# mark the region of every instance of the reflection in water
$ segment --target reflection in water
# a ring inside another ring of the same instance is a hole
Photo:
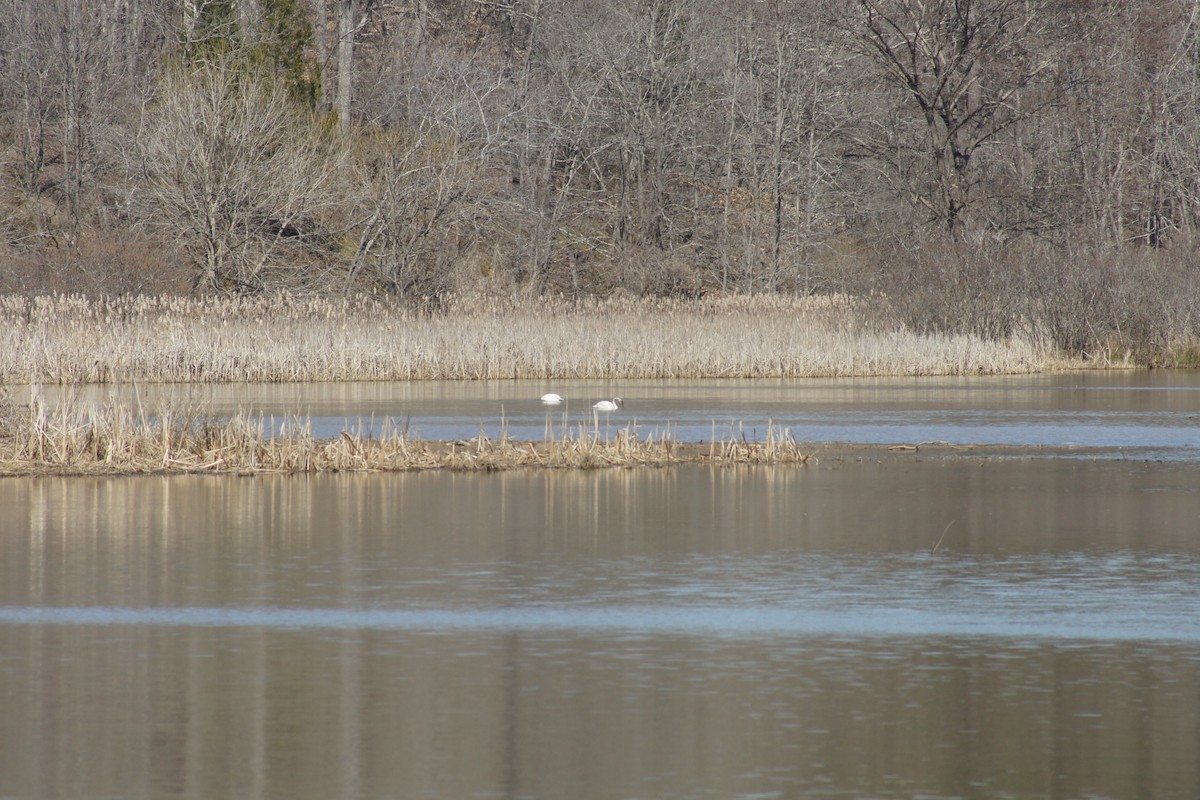
[[[798,467],[245,478],[21,479],[0,483],[0,796],[510,797],[742,796],[1200,797],[1194,754],[1200,751],[1200,503],[1194,466],[1045,460],[980,462],[912,461]],[[953,522],[936,555],[931,546]]]

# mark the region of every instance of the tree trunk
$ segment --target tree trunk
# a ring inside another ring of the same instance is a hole
[[[354,43],[356,30],[355,19],[355,0],[340,0],[338,7],[338,42],[337,46],[338,60],[336,94],[334,106],[341,132],[346,134],[350,128],[353,82]]]

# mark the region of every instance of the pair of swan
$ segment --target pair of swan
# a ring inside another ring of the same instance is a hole
[[[623,402],[621,398],[614,398],[610,400],[602,400],[594,404],[593,407],[597,411],[610,412],[617,410],[623,407]],[[541,402],[546,405],[560,405],[566,401],[561,395],[554,393],[549,393],[541,396]]]

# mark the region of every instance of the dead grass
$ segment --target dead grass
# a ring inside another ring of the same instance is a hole
[[[702,446],[677,443],[666,433],[642,437],[625,428],[610,436],[583,425],[556,433],[549,426],[542,442],[516,441],[504,435],[495,440],[482,435],[468,441],[427,442],[411,439],[406,428],[386,419],[379,435],[368,435],[361,429],[347,430],[331,440],[314,439],[309,421],[300,417],[280,421],[241,414],[223,420],[169,409],[153,415],[139,404],[118,401],[84,406],[71,396],[49,408],[38,386],[33,387],[29,406],[23,409],[0,397],[0,475],[61,474],[213,473],[234,474],[329,472],[334,471],[501,470],[531,467],[585,469],[703,463],[716,465],[806,463],[809,459],[788,431],[770,425],[765,442],[748,442],[731,432],[728,440]]]
[[[918,335],[879,320],[870,309],[847,297],[735,296],[686,301],[634,298],[582,302],[479,299],[443,302],[436,310],[404,308],[364,298],[329,300],[281,295],[256,299],[192,299],[170,296],[99,299],[61,295],[49,297],[0,296],[0,384],[150,382],[261,382],[458,379],[609,379],[805,377],[1027,373],[1068,366],[1053,354],[1022,340],[996,342],[969,335]]]

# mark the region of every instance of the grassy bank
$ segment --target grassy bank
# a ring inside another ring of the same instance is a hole
[[[915,335],[858,302],[840,297],[761,296],[722,297],[688,301],[625,298],[577,303],[541,299],[523,302],[480,299],[442,304],[436,311],[407,309],[366,299],[325,300],[280,296],[256,299],[192,299],[173,296],[97,299],[74,296],[0,298],[0,383],[309,381],[449,379],[569,379],[874,376],[1026,373],[1067,366],[1063,358],[1023,340],[991,341],[968,335]]]
[[[572,430],[547,430],[542,442],[517,442],[503,435],[494,441],[482,435],[468,441],[426,442],[415,440],[395,422],[385,421],[379,436],[351,429],[330,440],[315,439],[307,419],[288,419],[278,426],[260,417],[241,415],[226,419],[209,418],[182,411],[165,411],[155,417],[136,405],[114,402],[86,406],[69,400],[50,408],[35,387],[30,405],[22,408],[0,397],[0,475],[65,474],[223,473],[234,474],[327,472],[331,471],[494,470],[530,467],[587,469],[608,467],[665,466],[682,463],[725,465],[752,463],[805,463],[809,460],[788,431],[770,428],[763,442],[746,442],[731,432],[727,439],[702,445],[676,443],[668,435],[641,437],[626,428],[611,434],[581,425]]]

